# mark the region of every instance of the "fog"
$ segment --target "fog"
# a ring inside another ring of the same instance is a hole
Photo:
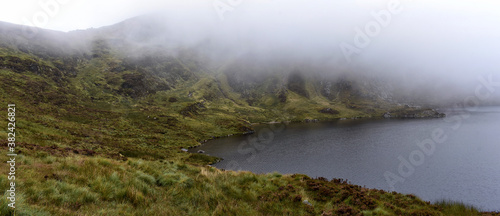
[[[159,45],[166,47],[178,47],[191,48],[208,57],[213,65],[223,66],[229,62],[247,60],[246,65],[272,64],[278,62],[291,68],[298,65],[313,65],[307,73],[321,73],[325,76],[333,76],[341,74],[383,80],[403,94],[422,94],[441,99],[450,98],[459,99],[474,95],[478,85],[482,84],[478,77],[488,80],[489,75],[494,82],[500,79],[500,1],[447,0],[437,1],[383,0],[332,1],[278,0],[227,0],[199,1],[189,0],[185,1],[148,1],[107,4],[98,7],[94,1],[79,2],[80,10],[72,19],[77,20],[101,20],[93,23],[94,27],[111,24],[116,18],[141,16],[139,22],[127,29],[122,37],[144,46]],[[62,24],[53,26],[63,26],[66,31],[73,20],[69,19]],[[500,98],[499,91],[487,99]],[[148,23],[152,24],[146,33],[143,26]],[[66,7],[62,4],[59,9],[62,14]],[[137,34],[148,34],[148,37],[137,37]]]
[[[495,1],[442,1],[438,3],[431,1],[363,1],[320,1],[313,3],[306,1],[236,1],[233,5],[228,1],[215,1],[205,7],[192,7],[188,5],[184,8],[162,13],[171,34],[180,45],[203,47],[210,54],[223,58],[247,58],[250,54],[266,61],[275,61],[306,62],[315,66],[315,70],[331,75],[342,73],[358,74],[385,80],[408,94],[426,94],[443,99],[448,98],[462,98],[475,94],[475,90],[481,83],[477,78],[492,76],[495,81],[500,79],[500,28],[500,3]]]

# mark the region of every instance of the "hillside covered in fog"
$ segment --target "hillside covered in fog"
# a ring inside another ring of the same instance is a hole
[[[442,108],[464,107],[498,104],[499,98],[493,87],[497,87],[498,62],[489,60],[498,53],[498,43],[488,44],[489,39],[496,37],[495,32],[478,32],[470,36],[444,37],[437,26],[402,25],[394,18],[394,26],[399,31],[387,30],[386,37],[372,38],[365,48],[359,46],[362,35],[345,33],[346,23],[338,22],[347,12],[330,14],[325,9],[299,18],[293,15],[300,7],[285,11],[279,16],[272,16],[274,7],[268,7],[261,15],[250,14],[219,20],[207,19],[202,12],[192,16],[180,13],[156,13],[135,17],[109,26],[64,32],[0,22],[0,97],[2,102],[16,105],[18,170],[18,213],[28,215],[208,215],[208,211],[216,215],[278,215],[286,213],[302,215],[368,214],[436,215],[462,213],[480,214],[474,209],[457,204],[429,204],[412,195],[387,192],[353,185],[342,179],[311,178],[302,174],[289,175],[226,171],[206,166],[221,159],[207,154],[188,153],[186,149],[216,138],[253,133],[256,124],[331,121],[364,118],[440,118]],[[7,206],[5,195],[0,205],[1,215],[16,214]],[[472,48],[461,42],[481,38],[488,34],[488,40],[475,41]],[[410,26],[421,36],[403,33]],[[0,181],[4,189],[8,178],[2,174]],[[368,18],[378,20],[380,13]],[[331,26],[325,26],[324,20],[331,21]],[[8,125],[4,117],[0,124]],[[9,173],[5,165],[1,172]],[[1,134],[7,136],[8,131],[2,130]],[[4,154],[2,160],[9,161]]]

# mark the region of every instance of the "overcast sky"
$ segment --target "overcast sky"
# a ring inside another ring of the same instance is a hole
[[[189,1],[169,1],[147,0],[21,0],[17,1],[7,0],[1,0],[0,15],[0,20],[13,23],[27,25],[35,26],[36,22],[33,20],[38,18],[41,23],[47,23],[40,27],[56,30],[66,31],[99,27],[114,24],[128,18],[147,13],[162,8],[175,8],[184,5]],[[46,18],[41,13],[47,14],[48,21],[44,21]],[[46,7],[42,5],[51,5]]]
[[[29,25],[35,25],[37,18],[44,28],[65,31],[110,25],[131,17],[155,11],[166,10],[184,10],[192,16],[200,15],[189,11],[196,8],[200,11],[204,11],[208,18],[217,18],[218,14],[213,4],[229,5],[232,11],[225,13],[225,18],[231,18],[243,13],[259,13],[261,9],[271,8],[275,11],[275,15],[279,16],[287,11],[297,11],[296,17],[307,17],[321,11],[339,12],[338,8],[343,10],[343,16],[350,19],[361,18],[369,11],[383,9],[392,0],[358,0],[352,1],[336,0],[321,0],[315,1],[293,0],[177,0],[15,0],[1,0],[0,15],[0,21]],[[461,16],[463,22],[474,22],[474,19],[491,18],[500,18],[500,1],[492,0],[487,1],[463,0],[442,0],[438,1],[424,0],[417,1],[403,0],[396,0],[402,4],[408,6],[404,10],[411,11],[421,10],[438,10],[442,15]],[[237,6],[232,6],[232,2],[236,2]],[[424,23],[426,19],[421,19]],[[41,15],[44,13],[49,16]]]

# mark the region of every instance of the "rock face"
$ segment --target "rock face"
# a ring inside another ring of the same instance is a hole
[[[294,92],[304,97],[309,98],[309,94],[306,88],[306,83],[305,79],[300,71],[295,70],[289,75],[288,80],[288,84],[287,86],[289,90]]]

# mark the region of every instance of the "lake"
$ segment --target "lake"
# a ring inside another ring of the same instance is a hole
[[[346,120],[322,123],[314,123],[262,125],[256,128],[256,133],[252,135],[230,137],[211,141],[190,151],[204,150],[206,154],[220,157],[225,160],[214,165],[219,168],[231,170],[246,170],[258,173],[266,173],[275,171],[286,174],[301,173],[314,177],[339,178],[348,179],[351,183],[372,188],[397,191],[401,193],[414,194],[427,201],[450,200],[472,205],[482,210],[493,211],[500,211],[500,107],[482,107],[475,110],[447,110],[447,118],[431,119],[389,119],[367,120]]]

